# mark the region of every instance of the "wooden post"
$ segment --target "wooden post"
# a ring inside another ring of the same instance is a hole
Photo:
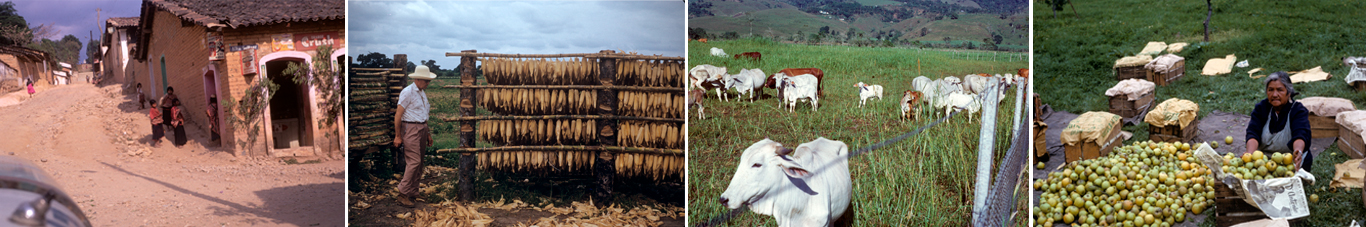
[[[477,155],[473,153],[462,153],[460,159],[459,170],[459,200],[469,202],[475,198],[474,191],[474,173],[477,162]],[[460,79],[462,85],[475,85],[477,77],[475,71],[476,57],[461,57],[461,61],[460,66],[461,70]],[[476,135],[475,127],[476,120],[460,121],[460,147],[465,148],[471,148],[476,147],[475,141]],[[473,103],[476,97],[476,88],[464,88],[460,90],[460,98],[461,100],[459,104],[461,116],[475,116],[475,106]],[[464,50],[465,53],[473,53],[477,50]]]
[[[611,203],[615,171],[614,159],[615,153],[608,151],[598,151],[594,167],[594,174],[597,178],[599,186],[594,195],[594,201],[598,201],[597,205],[603,206]],[[601,119],[596,121],[599,129],[598,146],[617,146],[617,120],[611,120]],[[611,116],[615,115],[615,110],[617,106],[617,95],[614,89],[602,89],[597,93],[598,115]],[[617,69],[616,64],[617,59],[609,58],[599,59],[600,72],[599,77],[600,85],[610,86],[615,84],[616,73]],[[604,50],[599,53],[616,53],[611,50]]]
[[[393,170],[399,173],[403,173],[406,165],[403,149],[402,147],[393,146],[393,144],[389,145],[394,148],[390,149],[390,150],[395,160],[394,163]],[[406,54],[395,54],[393,58],[393,64],[395,68],[404,68],[406,65]],[[398,82],[390,82],[388,87],[400,86],[398,87],[406,86],[406,77],[399,77]],[[391,90],[387,90],[391,100],[397,100],[401,90]],[[390,81],[391,76],[385,76],[385,81]],[[393,135],[393,138],[401,137],[403,135]],[[395,107],[394,111],[396,111],[397,106],[397,102],[394,102]],[[401,70],[398,74],[404,74]],[[393,122],[392,120],[387,122]]]

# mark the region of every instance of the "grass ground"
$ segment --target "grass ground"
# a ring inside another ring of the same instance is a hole
[[[1214,12],[1210,27],[1210,42],[1203,42],[1206,7],[1202,1],[1176,1],[1100,0],[1075,4],[1077,15],[1068,7],[1053,18],[1051,10],[1042,5],[1035,5],[1035,82],[1039,84],[1036,90],[1045,102],[1060,110],[1077,113],[1108,110],[1108,102],[1102,91],[1116,84],[1111,67],[1115,59],[1137,53],[1149,41],[1192,43],[1179,55],[1185,58],[1185,77],[1172,84],[1157,88],[1155,103],[1174,97],[1199,103],[1202,118],[1214,110],[1238,113],[1250,113],[1254,103],[1265,98],[1260,79],[1251,79],[1246,72],[1253,68],[1264,68],[1263,75],[1277,71],[1297,71],[1320,66],[1334,76],[1326,81],[1295,84],[1295,88],[1302,94],[1296,98],[1323,96],[1351,99],[1359,108],[1366,105],[1366,93],[1353,91],[1341,80],[1350,70],[1340,62],[1341,57],[1366,55],[1366,24],[1347,22],[1356,20],[1366,3],[1353,1],[1331,2],[1309,1],[1213,1]],[[1366,220],[1359,197],[1354,204],[1343,201],[1360,193],[1340,192],[1325,192],[1336,201],[1310,205],[1314,214],[1307,218],[1308,224],[1338,226],[1347,224],[1344,220]],[[1234,73],[1217,76],[1204,76],[1199,73],[1209,58],[1219,58],[1235,53],[1239,61],[1248,60],[1252,67],[1234,69]],[[1325,158],[1315,160],[1317,166],[1329,166],[1346,160],[1333,158],[1326,154],[1342,154],[1335,145],[1323,153]],[[1136,134],[1132,141],[1148,140],[1147,125],[1143,124],[1123,128]],[[1321,179],[1333,175],[1329,168],[1317,168],[1314,174]]]
[[[794,114],[780,110],[773,89],[765,90],[765,98],[754,102],[722,102],[711,93],[705,101],[707,119],[700,120],[691,115],[689,126],[689,216],[693,223],[704,222],[729,211],[715,201],[728,185],[740,153],[752,143],[767,138],[792,146],[822,137],[845,142],[853,150],[914,130],[933,121],[927,117],[913,122],[898,122],[900,92],[909,89],[911,79],[920,75],[937,78],[975,73],[1008,73],[1027,66],[1024,61],[1000,62],[954,59],[950,53],[925,50],[780,44],[761,39],[732,40],[690,44],[689,67],[706,64],[728,67],[729,73],[737,73],[742,68],[760,68],[768,75],[784,68],[817,67],[825,72],[825,97],[818,112],[812,112],[809,105],[800,105]],[[852,209],[856,211],[855,226],[961,226],[970,224],[972,189],[978,143],[979,120],[958,116],[916,136],[895,144],[849,160],[854,189]],[[1008,146],[1014,96],[1005,99],[998,115],[994,160],[999,160]],[[869,100],[867,108],[857,108],[857,95],[853,84],[860,81],[884,86],[885,100]],[[756,51],[765,54],[762,63],[709,56],[710,47],[719,47],[734,53]],[[772,217],[745,212],[727,222],[734,226],[774,225]]]

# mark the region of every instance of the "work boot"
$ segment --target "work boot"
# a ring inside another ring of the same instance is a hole
[[[408,196],[401,195],[397,197],[398,202],[400,206],[408,208],[412,208],[415,207],[414,203],[410,198],[409,200]]]

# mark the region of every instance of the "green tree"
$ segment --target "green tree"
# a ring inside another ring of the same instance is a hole
[[[14,3],[10,1],[6,1],[0,4],[0,45],[21,45],[29,43],[32,39],[27,22],[23,16],[19,15],[14,7]]]
[[[100,42],[97,40],[91,40],[87,43],[86,47],[87,59],[86,63],[90,64],[94,64],[94,59],[101,58],[100,47]]]
[[[357,64],[352,67],[363,68],[393,68],[393,59],[391,59],[384,54],[376,52],[371,52],[369,53],[360,55],[356,59]]]

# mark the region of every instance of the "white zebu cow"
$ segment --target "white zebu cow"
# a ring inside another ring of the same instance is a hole
[[[739,74],[733,75],[731,79],[732,85],[737,91],[739,95],[746,95],[747,93],[752,103],[755,98],[761,92],[767,76],[761,69],[756,68],[754,69],[742,69]]]
[[[944,101],[946,102],[945,115],[951,114],[953,110],[960,110],[967,111],[969,118],[969,123],[973,119],[972,115],[977,113],[981,107],[981,102],[976,99],[977,95],[968,94],[960,91],[947,94]]]
[[[861,108],[865,106],[866,100],[872,97],[875,97],[881,100],[883,95],[883,87],[880,85],[869,85],[862,82],[858,82],[855,87],[859,88],[860,100],[859,107]]]
[[[784,95],[784,101],[788,103],[789,112],[795,112],[796,105],[799,100],[805,98],[809,99],[813,111],[817,111],[819,99],[817,95],[818,84],[818,80],[813,74],[804,74],[793,77],[789,77],[783,78],[779,83]]]
[[[692,86],[701,89],[712,89],[716,90],[718,98],[728,101],[723,89],[729,89],[731,84],[726,79],[728,76],[726,67],[719,67],[705,64],[696,66],[689,71],[689,75],[692,80]],[[715,84],[711,86],[704,86],[705,83],[714,83],[719,81],[719,84]]]
[[[930,102],[935,110],[948,108],[949,105],[947,99],[948,95],[955,92],[962,92],[962,83],[960,79],[955,77],[949,76],[935,81],[939,84],[933,96],[926,95],[930,101]]]
[[[715,47],[713,47],[710,49],[712,57],[713,56],[720,57],[731,57],[725,53],[723,49]]]
[[[913,79],[912,88],[917,91],[921,92],[922,95],[920,99],[924,101],[928,106],[932,107],[936,106],[938,94],[938,86],[939,82],[935,80],[930,79],[924,76],[919,76]],[[934,111],[932,111],[931,116],[934,116]]]
[[[755,213],[773,216],[779,226],[831,226],[847,212],[851,201],[852,185],[847,161],[849,153],[847,145],[840,141],[830,140],[822,137],[812,141],[801,144],[795,149],[784,148],[782,144],[768,139],[764,139],[755,143],[743,151],[735,175],[719,200],[729,209],[738,209],[746,205]]]
[[[705,81],[713,79],[718,79],[727,72],[727,67],[719,67],[707,64],[702,65],[699,65],[689,70],[690,86],[694,88],[705,89],[702,85]]]
[[[971,74],[963,76],[963,86],[962,86],[967,93],[976,94],[981,93],[987,89],[989,78],[976,74]]]

